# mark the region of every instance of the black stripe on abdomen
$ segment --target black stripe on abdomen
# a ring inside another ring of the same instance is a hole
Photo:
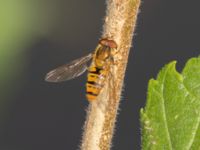
[[[96,70],[94,71],[89,70],[89,73],[97,74],[100,75],[101,74],[101,70],[103,69],[95,67]]]
[[[103,87],[103,85],[96,83],[98,82],[92,81],[87,81],[88,84],[91,84],[87,86],[93,85],[91,87],[95,88],[99,88]]]
[[[86,82],[93,85],[97,83],[94,81],[88,81]]]
[[[87,94],[94,96],[98,96],[99,95],[92,92],[87,92]]]

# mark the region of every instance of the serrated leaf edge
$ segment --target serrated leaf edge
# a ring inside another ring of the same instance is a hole
[[[156,80],[152,79],[150,79],[149,83],[149,87],[153,89],[151,90],[155,90],[155,92],[158,92],[154,87],[153,82],[157,82],[159,81],[161,85],[161,94],[159,93],[159,96],[160,94],[162,98],[163,108],[162,107],[164,114],[163,113],[166,127],[165,125],[168,140],[169,140],[170,145],[170,149],[172,150],[172,143],[170,138],[170,134],[169,131],[166,117],[165,106],[164,102],[165,102],[163,95],[165,80],[166,75],[169,69],[172,68],[175,74],[179,76],[179,78],[177,78],[181,80],[183,86],[188,93],[190,95],[195,98],[199,99],[199,97],[192,94],[187,88],[184,83],[184,76],[183,71],[181,75],[176,69],[176,61],[173,61],[163,67],[156,78]],[[195,133],[189,142],[187,150],[190,150],[194,142],[197,132],[197,131],[200,126],[200,116],[198,119],[198,122],[195,128],[193,133]],[[141,109],[140,113],[141,117],[141,118],[144,122],[148,117],[146,114],[145,109]],[[197,59],[200,59],[200,56],[196,58],[191,58],[185,65],[184,70],[188,64]],[[163,75],[164,75],[160,81],[160,75],[162,71],[165,71]],[[150,90],[149,88],[148,91]],[[153,86],[150,86],[151,85]],[[146,106],[147,108],[147,105]]]

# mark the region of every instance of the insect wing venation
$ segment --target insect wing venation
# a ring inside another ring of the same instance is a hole
[[[45,78],[46,81],[49,82],[60,82],[72,79],[79,76],[84,73],[87,69],[88,68],[87,63],[90,59],[91,60],[93,54],[91,53],[85,56],[75,60],[69,63],[59,67],[53,70],[48,73],[47,74]]]

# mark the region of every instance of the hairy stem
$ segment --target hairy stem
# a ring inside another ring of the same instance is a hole
[[[117,63],[113,65],[110,71],[111,76],[110,76],[100,94],[95,101],[91,102],[88,108],[87,116],[84,128],[83,139],[82,138],[81,150],[109,150],[111,147],[111,142],[112,138],[118,109],[120,100],[120,96],[121,92],[126,68],[128,59],[129,50],[131,46],[132,38],[136,22],[140,0],[107,0],[107,9],[103,29],[102,38],[112,39],[117,43],[118,47],[117,49],[118,53],[114,57]]]

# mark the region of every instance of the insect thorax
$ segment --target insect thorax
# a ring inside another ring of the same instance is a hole
[[[111,55],[111,48],[107,46],[104,46],[99,44],[97,48],[96,49],[94,60],[96,66],[99,67],[103,67],[108,60],[110,59]]]

